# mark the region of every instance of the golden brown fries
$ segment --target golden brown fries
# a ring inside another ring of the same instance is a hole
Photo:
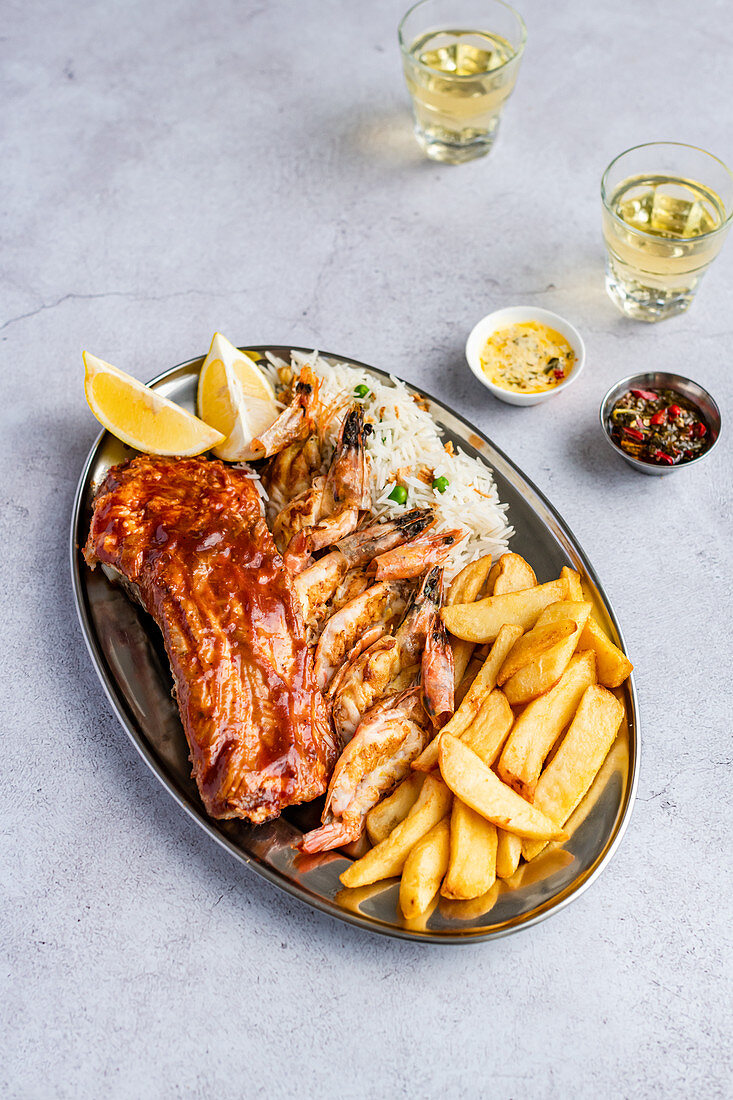
[[[440,898],[440,894],[436,894],[424,912],[414,917],[410,918],[403,917],[402,923],[404,928],[416,932],[423,932],[427,930],[429,921],[433,913],[438,906]]]
[[[597,624],[577,571],[564,566],[558,579],[538,585],[533,570],[519,555],[508,553],[492,565],[490,555],[468,564],[453,580],[442,615],[455,657],[455,708],[449,721],[411,766],[413,772],[366,815],[366,834],[373,847],[341,874],[343,905],[357,909],[391,878],[400,875],[399,902],[404,927],[425,932],[438,905],[444,919],[478,921],[492,908],[502,891],[526,886],[571,863],[575,857],[562,844],[587,814],[626,754],[624,743],[613,749],[624,714],[624,704],[606,688],[620,686],[632,670],[632,664]],[[406,687],[414,681],[417,667],[402,671],[400,685]]]
[[[491,570],[487,584],[487,592],[491,595],[500,595],[533,587],[537,584],[535,573],[526,561],[519,555],[512,553],[505,553]]]
[[[444,729],[455,735],[464,731],[471,723],[485,698],[496,686],[498,673],[506,660],[506,656],[521,635],[521,628],[507,624],[501,628],[481,668],[473,682],[459,709]]]
[[[588,651],[574,656],[560,680],[549,692],[532,701],[522,712],[516,720],[498,762],[498,774],[508,784],[512,786],[524,797],[531,801],[542,766],[554,744],[572,719],[587,687],[596,682],[594,655]]]
[[[586,689],[574,718],[554,758],[541,775],[535,791],[534,806],[559,826],[564,825],[590,787],[612,745],[624,716],[624,705],[608,690],[597,684]],[[543,849],[543,844],[523,843],[523,854],[527,861]]]
[[[544,609],[539,618],[535,629],[544,627],[561,622],[568,618],[575,622],[579,627],[581,632],[590,614],[592,606],[589,601],[562,600],[555,603]]]
[[[417,800],[405,819],[386,838],[343,872],[340,879],[344,886],[350,887],[361,886],[400,874],[408,854],[417,841],[448,813],[452,799],[450,792],[444,782],[436,775],[427,775]]]
[[[595,653],[597,673],[599,683],[608,688],[614,688],[620,686],[628,677],[633,670],[633,665],[619,648],[612,643],[593,618],[589,618],[581,635],[578,649],[591,649]]]
[[[578,630],[570,636],[550,647],[530,664],[521,669],[504,684],[504,690],[508,700],[512,706],[526,703],[550,690],[560,679],[568,664],[578,644],[580,636],[590,614],[591,604],[587,602],[561,601],[545,609],[538,621],[537,626],[541,629],[570,617],[576,624]]]
[[[537,625],[529,632],[521,636],[512,648],[502,666],[497,677],[497,686],[501,687],[508,680],[524,667],[534,661],[543,653],[557,643],[573,635],[578,629],[576,622],[571,619],[562,619],[556,622],[541,626]]]
[[[584,601],[585,597],[583,591],[579,574],[568,567],[563,567],[560,574],[561,578],[565,580],[568,586],[568,599],[575,601]]]
[[[493,641],[496,637],[504,624],[519,625],[524,632],[534,626],[543,610],[552,603],[567,599],[567,580],[559,579],[535,587],[486,598],[471,604],[460,604],[443,608],[442,616],[448,630],[456,637],[475,642]]]
[[[425,912],[433,899],[437,894],[449,864],[450,838],[451,828],[449,815],[446,815],[421,838],[410,851],[403,868],[399,893],[400,907],[405,918],[411,919]]]
[[[441,737],[439,760],[441,773],[445,782],[457,797],[496,825],[519,836],[537,840],[566,839],[566,833],[548,817],[522,798],[500,780],[474,753],[454,736]]]
[[[451,584],[446,603],[450,605],[457,603],[470,603],[475,601],[479,596],[486,582],[491,566],[491,555],[487,555],[464,567],[457,575]],[[451,642],[453,651],[455,672],[454,681],[457,688],[461,684],[474,648],[474,643],[455,639]]]
[[[592,649],[596,656],[596,667],[598,682],[608,688],[618,687],[626,680],[633,670],[633,665],[619,648],[613,643],[591,615],[587,621],[582,633],[577,647],[579,651]],[[585,599],[582,588],[579,575],[565,566],[560,575],[567,580],[570,599],[580,601]]]
[[[497,831],[494,825],[458,799],[454,799],[450,820],[450,855],[444,880],[440,891],[442,896],[455,899],[470,899],[480,897],[488,891],[496,879]]]
[[[477,674],[469,690],[460,703],[453,716],[441,732],[460,736],[472,725],[495,686],[497,675],[509,650],[520,635],[520,628],[506,625],[499,633],[483,665]],[[427,772],[438,765],[438,737],[436,737],[413,763],[412,768]]]
[[[461,741],[476,754],[481,761],[491,768],[500,752],[512,727],[514,716],[503,692],[496,688],[487,698],[474,722],[462,736]]]
[[[460,706],[471,687],[483,663],[483,659],[474,651],[463,678],[461,682],[455,690],[454,697],[454,704],[456,709]],[[470,645],[473,647],[473,643],[460,643]]]
[[[416,772],[409,776],[398,785],[390,795],[371,809],[367,815],[366,824],[367,833],[372,845],[376,845],[386,838],[401,821],[405,818],[416,802],[421,791],[424,779],[424,774]]]
[[[497,878],[508,879],[514,874],[518,867],[522,851],[522,843],[521,838],[502,829],[498,829],[496,863],[496,872]]]
[[[566,822],[564,828],[572,836],[593,811],[612,776],[616,773],[623,772],[628,758],[628,746],[622,743],[622,739],[617,735],[616,739],[610,749],[601,767],[594,778],[588,790]],[[556,845],[549,845],[547,851],[555,850]]]
[[[450,605],[456,603],[471,602],[476,599],[484,586],[492,567],[492,555],[486,555],[465,566],[455,577],[451,583],[446,603]]]

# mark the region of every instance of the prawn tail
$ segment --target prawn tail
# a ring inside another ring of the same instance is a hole
[[[365,827],[362,822],[358,826],[350,825],[340,820],[320,826],[304,835],[298,846],[299,850],[305,853],[310,854],[332,850],[353,842],[360,838]]]

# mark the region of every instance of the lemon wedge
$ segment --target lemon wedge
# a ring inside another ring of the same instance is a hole
[[[102,425],[123,442],[138,450],[152,454],[186,456],[197,455],[224,441],[224,435],[174,403],[112,365],[84,351],[83,356],[85,367],[85,395],[91,411]]]
[[[220,431],[227,439],[213,450],[219,458],[229,461],[250,460],[258,456],[251,448],[251,442],[274,422],[279,412],[272,387],[254,361],[219,333],[215,333],[200,373],[198,391],[198,412],[200,417]]]

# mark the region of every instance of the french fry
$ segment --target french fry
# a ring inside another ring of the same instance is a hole
[[[608,783],[614,774],[623,774],[628,760],[628,744],[623,742],[623,738],[618,734],[603,763],[592,782],[590,787],[566,822],[564,828],[572,836],[592,812],[600,799]],[[555,846],[550,844],[549,850],[554,850]]]
[[[577,646],[579,651],[592,649],[595,653],[598,682],[608,688],[618,687],[624,682],[633,670],[633,665],[619,648],[611,641],[592,615],[588,619]],[[567,580],[569,591],[569,598],[573,600],[585,600],[579,574],[565,566],[560,573]]]
[[[579,650],[591,650],[595,653],[598,681],[607,688],[614,688],[620,686],[628,677],[633,670],[633,665],[624,654],[607,636],[591,616],[587,622],[579,640],[578,646]]]
[[[468,728],[485,698],[495,688],[498,674],[514,644],[521,636],[521,628],[511,625],[506,625],[501,628],[480,670],[474,680],[461,705],[448,724],[444,727],[444,731],[457,735]]]
[[[372,845],[377,845],[388,836],[399,823],[403,821],[418,799],[424,780],[424,774],[416,771],[402,781],[391,794],[369,811],[366,818],[366,830]]]
[[[402,874],[399,892],[400,907],[405,918],[411,919],[425,912],[438,891],[449,864],[451,821],[450,815],[446,815],[423,836],[413,847],[406,858]]]
[[[491,730],[498,725],[498,731],[496,735],[503,742],[511,725],[513,715],[502,692],[491,692],[482,698],[481,704],[471,720],[471,724],[464,730],[456,735],[462,738],[477,725],[478,729],[483,730],[487,728]],[[418,758],[413,761],[411,767],[417,771],[428,772],[438,765],[440,739],[446,732],[450,735],[452,731],[447,726],[438,733]],[[509,713],[509,726],[504,730],[507,709]]]
[[[383,840],[341,874],[340,880],[344,886],[351,887],[361,886],[400,874],[410,849],[449,811],[452,798],[446,784],[437,776],[430,775],[425,778],[419,797],[405,819]]]
[[[415,770],[428,771],[437,766],[438,758],[439,737],[445,733],[460,736],[472,725],[482,707],[492,692],[496,682],[496,677],[510,649],[520,635],[520,627],[506,626],[501,629],[484,663],[454,714],[438,736],[430,743],[419,757],[411,764]]]
[[[460,686],[469,665],[476,644],[463,640],[452,638],[450,642],[453,651],[454,667],[454,683],[456,690]]]
[[[624,705],[605,688],[596,684],[586,689],[574,718],[554,758],[541,775],[535,791],[534,806],[560,827],[565,824],[588,790],[601,767],[615,739],[624,715]],[[544,847],[543,843],[523,843],[522,849],[525,860],[531,860]]]
[[[532,663],[519,670],[505,683],[503,688],[510,704],[515,705],[526,703],[550,690],[560,679],[568,664],[579,642],[580,634],[586,623],[591,610],[591,603],[585,602],[567,601],[558,602],[545,609],[538,621],[537,626],[542,628],[569,618],[576,623],[577,631],[540,654]]]
[[[563,577],[551,582],[514,592],[488,597],[471,604],[464,603],[443,608],[441,614],[447,628],[455,637],[474,642],[493,641],[504,624],[519,625],[523,631],[533,627],[546,607],[553,603],[567,599],[567,581]]]
[[[502,829],[498,829],[496,864],[496,877],[502,879],[509,879],[515,872],[519,864],[522,848],[521,838]]]
[[[419,933],[427,931],[429,921],[432,915],[439,903],[440,896],[437,892],[424,912],[412,918],[403,918],[403,927],[411,931]]]
[[[491,570],[487,584],[487,590],[490,595],[500,595],[533,587],[537,584],[536,576],[531,567],[520,555],[512,553],[505,553]]]
[[[562,732],[572,719],[588,686],[596,682],[595,659],[591,651],[575,655],[557,684],[547,693],[530,702],[515,721],[498,763],[498,773],[502,780],[516,789],[522,796],[531,801],[545,759]]]
[[[455,737],[441,737],[439,760],[441,773],[446,784],[455,795],[478,813],[501,828],[520,836],[538,840],[567,839],[563,829],[507,786],[474,753]],[[369,853],[362,862],[374,853]]]
[[[461,738],[462,742],[489,767],[493,765],[503,746],[512,727],[514,716],[503,692],[497,689],[490,693],[474,722],[464,733]]]
[[[466,565],[454,578],[450,586],[446,603],[450,604],[474,601],[485,584],[492,567],[492,556],[488,554]]]
[[[579,574],[575,571],[566,566],[562,568],[560,576],[565,580],[568,586],[568,599],[575,601],[584,601],[585,597],[583,591]]]
[[[451,605],[457,603],[471,603],[477,599],[485,583],[491,567],[492,555],[486,555],[464,567],[454,579],[450,587],[446,604]],[[474,643],[457,639],[452,639],[452,646],[454,657],[454,683],[458,688],[464,676],[474,648]]]
[[[525,666],[530,664],[548,649],[576,632],[578,628],[576,622],[570,619],[562,619],[557,622],[547,624],[543,626],[538,625],[518,639],[504,662],[497,677],[497,686],[501,686]]]
[[[440,890],[442,897],[457,899],[471,899],[479,897],[486,893],[496,880],[497,832],[496,827],[460,800],[454,799],[450,820],[450,855],[444,880]]]
[[[608,688],[618,687],[625,681],[633,670],[633,665],[619,648],[613,643],[591,614],[582,632],[578,645],[578,651],[591,650],[595,653],[598,682]],[[568,582],[569,598],[573,600],[585,600],[579,574],[565,566],[560,573]]]
[[[456,710],[460,707],[472,684],[481,668],[484,660],[474,652],[470,660],[461,682],[455,690],[454,699],[454,703]],[[470,646],[475,649],[474,643],[460,643]]]

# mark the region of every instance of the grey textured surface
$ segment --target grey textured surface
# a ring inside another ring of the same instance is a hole
[[[732,19],[725,3],[665,4],[665,17],[629,0],[606,5],[523,3],[530,44],[497,148],[489,159],[456,169],[428,164],[413,143],[394,34],[402,4],[200,2],[44,3],[6,8],[2,47],[5,58],[2,349],[2,576],[4,643],[1,651],[3,908],[0,1090],[12,1097],[343,1096],[646,1097],[730,1095],[730,783],[730,432],[709,462],[666,479],[640,478],[607,450],[597,428],[596,409],[608,385],[624,374],[653,365],[693,375],[725,404],[730,394],[732,246],[729,242],[689,315],[649,328],[621,319],[603,293],[598,184],[603,165],[625,146],[657,138],[697,142],[730,161]],[[142,378],[205,350],[216,327],[236,342],[305,343],[388,366],[454,404],[506,449],[559,508],[589,554],[618,612],[638,673],[644,740],[639,802],[621,851],[597,884],[570,908],[534,929],[490,945],[442,950],[379,939],[321,917],[248,873],[200,834],[147,771],[113,718],[88,660],[74,616],[66,560],[67,523],[75,482],[97,428],[83,401],[80,349],[86,347]],[[462,341],[477,316],[523,301],[556,309],[578,324],[588,343],[584,377],[564,397],[526,411],[498,404],[482,391],[462,362]]]

